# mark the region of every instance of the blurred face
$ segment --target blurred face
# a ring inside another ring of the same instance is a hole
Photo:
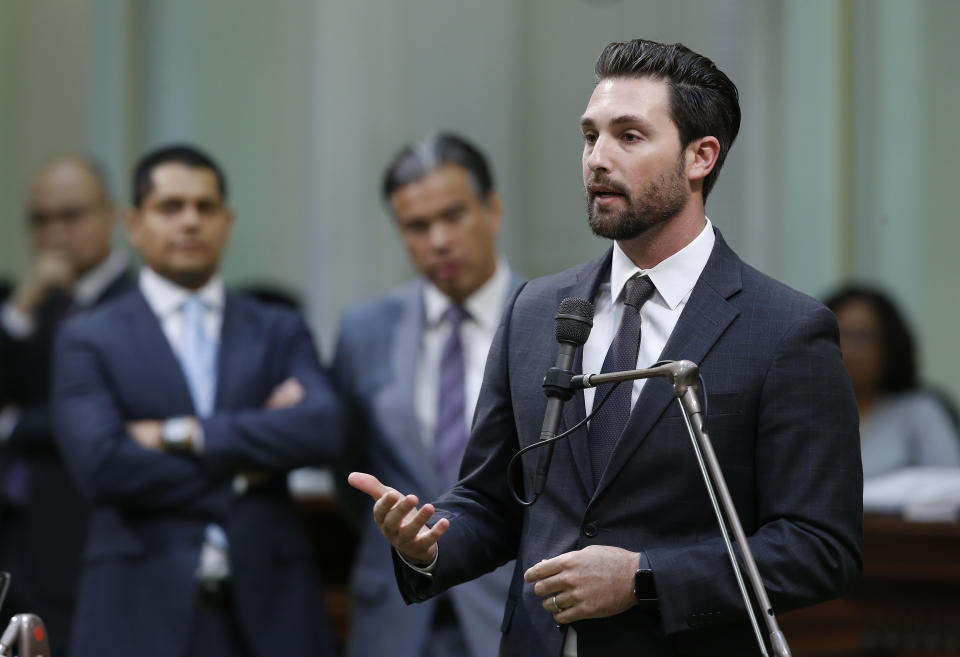
[[[114,218],[114,212],[96,176],[84,165],[75,161],[63,160],[50,165],[38,174],[30,188],[26,213],[32,249],[35,254],[54,252],[61,254],[73,265],[75,274],[80,275],[102,262],[110,252],[110,241]]]
[[[871,394],[876,392],[880,385],[884,367],[884,340],[881,322],[869,303],[861,300],[849,300],[837,309],[836,314],[838,321],[843,361],[848,371],[855,390],[859,394],[866,393]]]
[[[618,240],[632,239],[652,227],[670,220],[684,208],[691,194],[686,171],[684,150],[681,145],[678,131],[670,115],[667,83],[649,78],[610,78],[603,80],[596,86],[581,121],[584,144],[582,159],[583,177],[587,200],[588,222],[595,235]]]
[[[139,251],[145,263],[161,276],[187,289],[199,289],[217,272],[222,252],[228,240],[233,221],[233,217],[220,194],[215,173],[211,169],[189,167],[179,163],[167,163],[155,167],[151,173],[152,189],[139,207],[131,211],[128,220],[131,241]]]
[[[444,165],[418,180],[395,191],[389,200],[402,238],[414,265],[421,273],[454,302],[462,302],[487,281],[496,270],[496,237],[501,223],[501,209],[499,200],[493,192],[485,201],[477,197],[466,170],[456,165]]]

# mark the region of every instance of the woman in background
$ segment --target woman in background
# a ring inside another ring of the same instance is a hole
[[[826,304],[837,316],[844,363],[852,380],[860,417],[861,446],[864,479],[870,478],[910,466],[960,467],[960,440],[955,419],[947,410],[953,408],[929,391],[919,387],[913,338],[900,313],[888,297],[877,290],[858,287],[846,287],[827,299]]]

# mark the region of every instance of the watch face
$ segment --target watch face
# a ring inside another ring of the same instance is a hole
[[[634,591],[634,595],[638,601],[655,601],[657,597],[652,570],[646,569],[640,569],[635,572]]]
[[[189,441],[191,428],[189,420],[185,418],[175,418],[165,421],[162,428],[162,438],[164,443],[170,447],[174,447],[185,446]]]

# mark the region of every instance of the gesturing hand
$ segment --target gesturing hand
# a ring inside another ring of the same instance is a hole
[[[639,565],[639,554],[616,547],[593,545],[577,551],[565,553],[551,559],[541,561],[526,571],[524,578],[527,583],[535,583],[534,590],[536,595],[544,597],[543,608],[552,614],[557,623],[568,623],[586,619],[608,617],[622,612],[637,604],[633,594],[634,574]]]
[[[367,473],[353,472],[348,477],[348,483],[355,488],[371,496],[375,501],[373,512],[375,520],[382,533],[396,550],[410,563],[420,566],[426,566],[433,562],[437,554],[437,541],[446,531],[451,523],[443,517],[431,528],[426,528],[426,523],[434,513],[435,509],[431,504],[425,504],[417,511],[418,498],[414,495],[403,495],[394,489],[384,485],[375,477]]]

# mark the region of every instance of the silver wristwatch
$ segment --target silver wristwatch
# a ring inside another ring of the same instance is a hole
[[[193,424],[189,417],[175,417],[167,419],[163,422],[161,430],[161,437],[164,448],[168,451],[179,452],[191,451],[193,439]]]

